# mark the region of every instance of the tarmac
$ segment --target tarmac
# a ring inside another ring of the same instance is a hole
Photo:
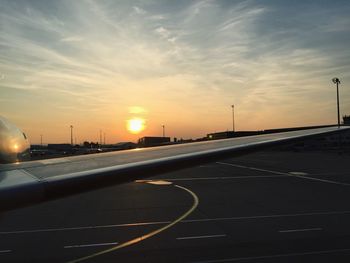
[[[226,262],[350,262],[350,184],[350,154],[339,154],[335,151],[284,151],[276,149],[228,159],[143,180],[106,188],[0,214],[0,262],[189,262],[193,263]]]

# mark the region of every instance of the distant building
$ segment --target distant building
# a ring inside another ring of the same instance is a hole
[[[236,132],[231,131],[219,132],[207,134],[207,140],[211,140],[222,139],[239,137],[250,136],[265,134],[294,131],[306,129],[320,128],[331,127],[335,125],[322,125],[320,126],[314,126],[298,127],[282,128],[274,129],[270,129],[254,131],[234,131]],[[350,116],[345,116],[343,117],[344,121],[344,125],[345,123],[345,119],[347,118],[348,123],[350,120]]]
[[[350,125],[350,115],[344,115],[343,118],[343,124],[346,125]]]
[[[72,151],[72,145],[70,144],[48,144],[48,147],[47,145],[48,150],[60,151],[69,152],[67,151]]]
[[[207,134],[207,139],[209,140],[213,140],[230,138],[237,137],[250,136],[255,135],[262,134],[262,131],[241,131],[235,132],[231,131],[227,131],[225,132],[219,132]]]
[[[227,131],[225,132],[219,132],[207,134],[207,138],[210,140],[214,140],[221,139],[231,138],[234,137],[234,132],[232,131]]]
[[[138,140],[138,145],[142,147],[158,146],[171,143],[170,142],[170,137],[156,137],[146,136],[148,137],[143,137]]]
[[[115,150],[121,150],[134,149],[138,146],[134,143],[130,142],[121,142],[110,146],[110,148],[113,148]]]

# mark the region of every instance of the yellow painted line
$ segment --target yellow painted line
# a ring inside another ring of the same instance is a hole
[[[174,185],[174,186],[183,190],[187,192],[193,197],[194,201],[192,207],[186,212],[178,218],[165,226],[149,233],[145,235],[138,237],[126,242],[119,245],[103,251],[95,253],[91,255],[70,261],[67,263],[73,263],[80,262],[106,254],[120,249],[140,242],[158,234],[170,228],[184,219],[192,213],[197,207],[199,203],[199,199],[195,193],[194,193],[190,190],[184,187],[178,185]]]
[[[174,183],[168,181],[162,180],[151,180],[153,181],[148,181],[147,183],[155,185],[170,185]]]

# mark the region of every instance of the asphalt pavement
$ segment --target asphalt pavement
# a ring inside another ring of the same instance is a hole
[[[350,155],[342,155],[335,152],[298,152],[272,150],[228,159],[135,182],[102,189],[21,209],[11,211],[0,215],[0,262],[197,262],[350,262]]]

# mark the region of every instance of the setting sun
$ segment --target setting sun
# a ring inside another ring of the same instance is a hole
[[[145,120],[143,119],[138,118],[134,118],[127,121],[127,128],[131,133],[136,134],[140,132],[145,129]]]

